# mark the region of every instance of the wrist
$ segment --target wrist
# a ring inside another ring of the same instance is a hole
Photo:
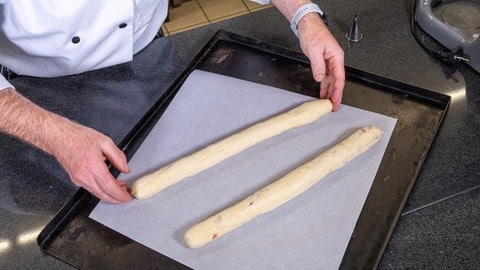
[[[319,6],[314,3],[309,2],[301,5],[295,10],[290,19],[291,28],[294,33],[298,36],[299,30],[304,25],[308,25],[308,21],[314,20],[318,21],[315,23],[322,25],[322,24],[327,25],[327,19],[325,14],[323,10]]]
[[[314,13],[309,13],[311,14],[306,14],[299,22],[297,28],[298,33],[297,35],[298,37],[300,33],[304,33],[309,30],[313,30],[318,31],[319,29],[324,30],[328,30],[328,29],[325,23],[318,14]]]

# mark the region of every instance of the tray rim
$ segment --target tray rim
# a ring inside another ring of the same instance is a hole
[[[126,153],[128,160],[132,157],[149,132],[173,99],[182,84],[188,76],[208,55],[218,42],[230,42],[254,50],[264,52],[304,64],[309,65],[309,59],[302,53],[270,43],[253,39],[223,30],[218,30],[174,81],[161,97],[155,102],[141,119],[118,145],[120,149]],[[351,67],[345,66],[346,75],[349,80],[360,82],[369,86],[377,88],[387,88],[392,91],[408,95],[422,103],[441,109],[443,113],[434,134],[440,129],[451,102],[452,97],[426,89],[390,79]],[[79,188],[70,200],[61,207],[54,217],[43,229],[37,238],[37,242],[42,251],[63,261],[62,259],[48,251],[48,247],[65,227],[87,207],[91,208],[88,212],[100,201],[83,188]],[[396,224],[402,212],[398,210],[393,218],[394,222],[387,232],[387,237],[376,256],[364,259],[362,264],[355,260],[350,260],[348,256],[357,226],[353,233],[339,269],[360,268],[376,268],[387,245]],[[405,191],[405,195],[399,208],[402,210],[415,181],[414,179]],[[117,177],[120,173],[107,163],[112,174]],[[426,154],[414,176],[415,180],[417,178],[426,156]],[[426,147],[427,154],[435,138]],[[365,209],[361,210],[359,221]],[[370,193],[365,203],[369,200]],[[160,255],[166,257],[165,255],[158,253]]]

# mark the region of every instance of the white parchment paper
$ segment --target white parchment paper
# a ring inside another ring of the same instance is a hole
[[[146,200],[135,200],[126,204],[99,203],[91,214],[91,218],[144,245],[195,269],[334,269],[338,268],[374,178],[396,122],[393,118],[343,105],[339,111],[330,113],[313,123],[287,132],[257,145],[197,175],[184,180]],[[295,107],[312,98],[284,90],[207,72],[197,70],[191,73],[168,108],[130,162],[132,173],[118,177],[131,182],[138,177],[161,167],[179,158],[257,122]],[[376,125],[385,132],[382,138],[374,147],[339,170],[329,175],[310,189],[293,200],[198,249],[188,249],[183,240],[183,233],[194,224],[233,204],[304,163],[345,138],[359,128],[368,125]]]

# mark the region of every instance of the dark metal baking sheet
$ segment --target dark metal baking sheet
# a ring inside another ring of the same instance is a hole
[[[359,268],[376,268],[381,257],[431,145],[447,111],[450,101],[450,97],[355,69],[346,67],[347,80],[342,103],[397,118],[397,124],[342,261],[340,268],[344,269]],[[260,41],[251,39],[228,32],[219,31],[208,43],[164,95],[155,104],[119,145],[130,159],[162,114],[186,78],[193,69],[199,69],[285,89],[318,98],[319,86],[312,78],[308,60],[303,54]],[[154,268],[171,269],[189,269],[183,265],[136,242],[96,222],[87,216],[99,201],[81,188],[43,230],[38,238],[38,244],[44,252],[80,269]],[[113,175],[118,175],[117,171],[112,170]]]

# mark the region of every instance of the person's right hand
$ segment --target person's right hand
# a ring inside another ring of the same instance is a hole
[[[62,118],[57,127],[53,128],[56,133],[52,136],[57,137],[51,146],[52,152],[59,162],[69,175],[72,182],[76,185],[89,191],[94,195],[103,200],[108,202],[117,203],[127,202],[133,199],[127,189],[126,182],[119,180],[115,180],[109,171],[105,162],[107,159],[116,169],[127,174],[130,170],[125,155],[113,142],[110,138],[92,129]]]
[[[61,116],[48,111],[36,105],[21,95],[12,88],[0,89],[0,131],[9,134],[33,145],[46,152],[55,156],[59,163],[66,171],[74,184],[87,190],[102,200],[115,203],[127,202],[132,200],[125,182],[115,180],[109,171],[105,162],[107,160],[121,172],[126,173],[130,171],[125,155],[114,143],[110,138],[92,129],[69,120]]]

